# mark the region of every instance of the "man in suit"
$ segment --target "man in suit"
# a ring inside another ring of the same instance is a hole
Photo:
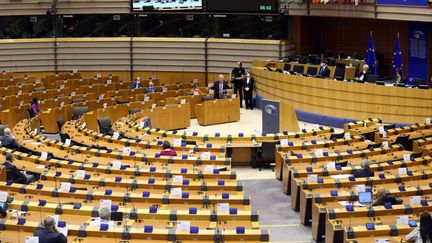
[[[243,81],[245,73],[245,69],[242,66],[242,62],[237,62],[237,67],[234,68],[231,73],[231,83],[235,84],[234,85],[234,94],[235,94],[239,93],[240,101],[240,107],[244,107],[242,106],[243,94],[243,90],[242,85],[243,87]]]
[[[149,88],[148,86],[145,90],[145,93],[155,93],[156,91],[156,87],[155,87],[153,82],[151,80],[149,83]]]
[[[140,80],[140,77],[137,77],[132,83],[129,87],[131,89],[135,89],[142,88],[143,86],[143,85]]]
[[[3,133],[5,134],[1,136],[0,137],[0,145],[7,148],[15,150],[17,150],[19,149],[19,145],[18,143],[11,133],[11,132],[10,128],[5,128]]]
[[[225,80],[224,82],[224,76],[221,74],[220,73],[218,80],[214,82],[213,87],[210,89],[214,90],[214,98],[216,99],[220,99],[224,98],[224,91],[231,88]]]
[[[328,78],[330,75],[330,68],[329,70],[327,62],[326,60],[322,60],[320,65],[320,69],[318,74],[317,77],[326,78]]]
[[[4,163],[5,169],[6,167],[6,172],[7,180],[9,181],[13,181],[14,183],[23,184],[28,184],[31,182],[35,181],[34,175],[26,175],[13,164],[13,155],[11,154],[7,154],[6,156],[6,160]]]
[[[50,216],[49,216],[44,219],[43,224],[42,222],[43,228],[41,229],[36,229],[34,236],[40,237],[39,238],[39,243],[67,243],[67,238],[61,233],[57,230],[56,226],[56,222],[54,218]]]
[[[253,98],[254,80],[249,71],[246,74],[246,76],[243,81],[244,95],[246,109],[250,109],[253,110]]]
[[[357,79],[358,80],[362,81],[366,81],[368,80],[368,76],[372,74],[373,73],[369,70],[369,66],[366,64],[364,64],[363,67],[362,71],[358,74]]]
[[[353,174],[355,178],[373,177],[374,175],[374,171],[370,170],[370,165],[369,161],[365,160],[361,162],[361,170],[355,170]]]

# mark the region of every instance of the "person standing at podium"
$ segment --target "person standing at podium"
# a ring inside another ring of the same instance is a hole
[[[243,81],[244,95],[246,109],[250,109],[253,110],[253,105],[252,100],[253,102],[253,96],[254,80],[249,71],[246,74],[246,76]]]
[[[240,62],[237,62],[237,67],[234,68],[231,73],[231,83],[235,84],[234,85],[234,94],[235,94],[239,93],[240,101],[240,107],[244,107],[242,106],[243,98],[243,81],[245,74],[245,70],[242,66],[242,62],[238,61]]]
[[[232,88],[228,85],[228,83],[224,80],[224,76],[221,74],[220,73],[218,80],[214,82],[213,87],[210,89],[214,90],[214,98],[216,99],[220,99],[224,98],[225,90]]]

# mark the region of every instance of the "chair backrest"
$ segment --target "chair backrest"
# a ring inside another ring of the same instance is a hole
[[[339,139],[344,138],[344,133],[332,133],[330,137],[330,140]]]
[[[130,102],[126,100],[116,100],[116,104],[125,104]]]
[[[340,80],[344,80],[345,76],[345,64],[337,63],[336,64],[334,76],[335,79]]]
[[[99,127],[100,133],[105,134],[110,132],[111,130],[111,123],[110,118],[101,118],[97,120]]]
[[[304,73],[304,66],[302,65],[294,65],[293,70],[294,72],[299,73]]]
[[[291,69],[291,64],[287,63],[284,65],[284,66],[283,70],[286,71],[290,71]]]
[[[409,135],[399,135],[397,138],[395,143],[400,144],[403,146],[405,150],[410,150],[410,146],[412,149],[412,144],[409,143]]]
[[[79,119],[81,116],[89,111],[89,108],[87,107],[73,107],[73,118],[75,119]]]
[[[395,129],[396,125],[397,124],[387,124],[389,125],[384,125],[384,130],[386,131],[391,129]]]
[[[64,119],[59,119],[57,120],[57,124],[59,131],[60,133],[63,126],[65,123]]]
[[[35,116],[34,112],[32,108],[28,108],[28,111],[30,118],[36,117]]]
[[[36,92],[44,91],[45,89],[45,87],[35,87],[34,90]]]
[[[141,111],[141,109],[136,108],[134,109],[129,109],[129,114],[131,115]]]
[[[318,71],[318,68],[317,67],[313,67],[309,66],[307,70],[307,74],[310,75],[317,75]]]
[[[266,162],[274,162],[275,160],[275,149],[276,149],[275,145],[279,143],[278,141],[263,141],[261,145],[261,150],[262,152],[261,159]]]
[[[377,75],[370,74],[366,76],[366,77],[367,80],[365,81],[375,83],[379,78],[379,76]]]
[[[201,97],[203,98],[203,102],[204,101],[214,100],[214,96],[208,95]]]

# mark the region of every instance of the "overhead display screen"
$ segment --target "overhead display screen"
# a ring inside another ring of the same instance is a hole
[[[278,13],[278,7],[277,0],[207,0],[207,12],[229,12],[250,13]]]
[[[203,8],[202,0],[132,0],[132,7],[133,11],[185,11],[189,11],[202,10]]]

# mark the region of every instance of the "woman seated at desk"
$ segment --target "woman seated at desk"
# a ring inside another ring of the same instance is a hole
[[[169,141],[165,140],[162,145],[163,149],[160,153],[160,155],[167,156],[177,156],[177,155],[176,151],[171,148],[171,145]]]
[[[420,226],[417,226],[411,233],[407,235],[405,239],[407,242],[424,243],[431,243],[432,241],[432,221],[431,216],[430,214],[425,212],[420,217]]]

